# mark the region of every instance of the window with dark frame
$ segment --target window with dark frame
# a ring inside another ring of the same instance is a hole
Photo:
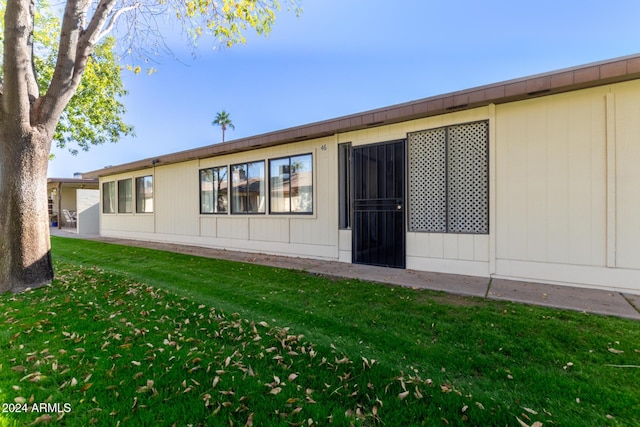
[[[339,220],[339,229],[351,229],[351,208],[350,204],[351,196],[351,174],[350,170],[351,166],[351,143],[338,144],[338,182]]]
[[[132,180],[130,177],[129,179],[119,180],[117,181],[118,189],[118,213],[133,213],[133,195]]]
[[[115,211],[116,202],[115,181],[108,182],[104,182],[102,185],[102,212],[106,214],[114,214],[116,210]]]
[[[200,170],[200,212],[203,214],[226,214],[228,211],[228,166],[223,166],[204,169]]]
[[[476,122],[427,130],[408,134],[409,174],[409,230],[427,232],[485,234],[489,234],[489,212],[488,203],[489,195],[488,174],[489,170],[488,151],[488,121]]]
[[[135,179],[136,185],[136,213],[153,213],[153,176],[144,176],[142,177],[138,177]]]
[[[312,154],[300,155],[269,160],[270,192],[269,204],[271,213],[302,214],[309,214],[313,213],[313,163]]]
[[[231,165],[231,214],[262,214],[266,212],[265,165],[265,161],[254,162]]]

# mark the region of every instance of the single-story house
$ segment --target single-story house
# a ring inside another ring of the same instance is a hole
[[[99,183],[97,178],[88,178],[76,177],[74,178],[47,178],[48,209],[50,225],[59,229],[64,227],[82,234],[99,234],[99,202],[100,198]]]
[[[232,141],[109,167],[84,174],[101,180],[100,234],[104,236],[186,244],[429,271],[609,289],[637,293],[640,288],[640,54],[451,93]]]

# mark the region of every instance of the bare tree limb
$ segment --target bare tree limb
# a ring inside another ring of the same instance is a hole
[[[106,26],[97,36],[96,41],[97,42],[103,38],[107,35],[112,31],[115,24],[118,19],[123,13],[139,8],[141,4],[137,2],[135,4],[127,7],[122,8],[115,12],[111,17],[108,24]]]

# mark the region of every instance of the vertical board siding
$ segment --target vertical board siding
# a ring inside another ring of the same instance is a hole
[[[190,161],[156,168],[154,182],[154,200],[156,220],[156,232],[161,234],[199,236],[199,197],[197,161]]]
[[[99,190],[91,189],[77,189],[76,192],[77,229],[78,234],[99,234],[99,229],[100,191]]]
[[[217,220],[216,216],[211,215],[209,216],[200,216],[200,236],[205,237],[217,237]]]
[[[249,232],[250,240],[258,240],[272,242],[280,242],[287,243],[290,241],[289,234],[289,218],[277,218],[270,217],[266,218],[256,217],[249,218]]]
[[[636,82],[630,82],[619,86],[623,89],[615,92],[616,155],[616,169],[617,173],[616,186],[616,267],[639,269],[640,265],[640,100],[640,84]]]
[[[250,215],[232,214],[200,215],[200,235],[206,238],[207,245],[224,247],[232,249],[263,251],[267,248],[280,253],[287,253],[294,256],[326,256],[318,254],[333,253],[332,258],[339,259],[338,236],[338,215],[336,202],[337,176],[337,149],[336,138],[332,137],[299,143],[273,147],[200,160],[197,169],[226,166],[242,162],[265,161],[268,173],[269,160],[290,156],[311,153],[313,157],[313,214],[290,214],[270,213],[267,207],[267,213]],[[284,245],[289,245],[289,253]],[[269,246],[271,242],[278,246]]]
[[[245,216],[234,217],[232,216],[225,216],[223,217],[217,218],[217,235],[216,237],[224,239],[247,240],[249,239],[249,218]]]
[[[147,235],[155,232],[155,213],[136,214],[134,206],[133,213],[116,213],[110,214],[104,214],[102,211],[102,206],[100,206],[100,234],[121,237],[125,237],[130,233],[137,233]],[[126,174],[122,174],[101,178],[99,187],[101,192],[103,187],[103,182],[117,182],[118,180],[131,179],[133,183],[136,177],[142,176],[153,175],[152,169],[145,169]],[[100,195],[100,202],[102,202],[102,195]],[[154,192],[156,186],[154,181]]]
[[[339,230],[338,193],[338,143],[350,142],[353,147],[405,138],[409,133],[489,119],[490,215],[490,234],[479,235],[447,233],[406,232],[406,266],[412,269],[579,284],[590,286],[640,290],[640,109],[640,79],[627,82],[455,112],[311,140],[163,166],[101,178],[100,183],[150,174],[154,174],[154,214],[101,214],[100,232],[105,235],[144,238],[181,242],[192,242],[209,246],[351,261],[352,230]],[[313,213],[309,215],[270,214],[260,215],[201,215],[199,211],[199,170],[206,167],[227,166],[241,162],[266,160],[307,153],[313,154]]]
[[[441,269],[437,271],[447,271],[452,273],[482,275],[487,277],[489,269],[489,235],[476,235],[416,232],[407,232],[406,247],[407,267],[417,269],[430,269],[441,265],[454,266],[456,261],[463,262],[451,270]],[[381,128],[386,130],[375,131],[371,129],[356,131],[338,135],[338,142],[350,142],[355,146],[381,142],[386,140],[403,139],[407,137],[407,133],[458,125],[464,123],[469,123],[487,120],[493,107],[478,108],[410,121],[405,123]],[[473,267],[467,268],[466,261],[472,261]],[[407,188],[412,184],[407,181]]]
[[[605,95],[608,88],[597,88],[579,92],[575,92],[497,106],[496,148],[498,161],[497,170],[497,215],[498,219],[497,242],[497,257],[502,259],[603,266],[605,262],[606,214],[606,185]]]

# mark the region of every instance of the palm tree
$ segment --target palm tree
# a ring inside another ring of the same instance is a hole
[[[212,122],[212,126],[221,126],[222,130],[222,143],[225,139],[225,132],[227,128],[236,129],[229,117],[229,114],[223,110],[216,114],[216,118]]]

